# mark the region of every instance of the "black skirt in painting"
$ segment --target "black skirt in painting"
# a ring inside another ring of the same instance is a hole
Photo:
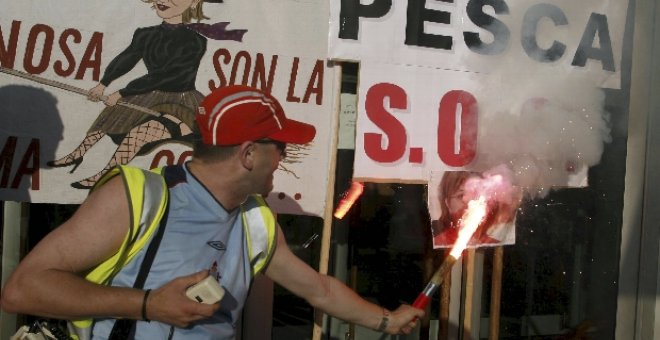
[[[173,137],[163,140],[155,141],[146,145],[140,150],[139,155],[148,153],[155,147],[164,143],[179,142],[190,146],[197,130],[195,119],[197,109],[204,97],[200,92],[193,90],[185,92],[172,92],[154,91],[144,94],[123,97],[120,101],[159,112],[162,116],[156,116],[131,108],[120,105],[115,105],[104,109],[90,127],[87,133],[103,132],[110,136],[114,143],[119,145],[127,134],[133,129],[150,120],[155,120],[163,124]],[[185,124],[194,133],[182,134],[179,124]]]

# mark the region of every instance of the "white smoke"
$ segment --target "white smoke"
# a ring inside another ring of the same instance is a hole
[[[513,65],[503,65],[488,76],[479,99],[479,124],[477,156],[471,168],[488,169],[504,164],[511,170],[514,184],[523,187],[529,194],[543,196],[553,187],[568,186],[570,177],[580,173],[586,173],[587,168],[599,163],[604,144],[611,140],[608,115],[604,108],[604,93],[588,77],[575,72],[564,66],[549,67],[544,71],[535,70],[533,74],[519,70],[513,71]]]

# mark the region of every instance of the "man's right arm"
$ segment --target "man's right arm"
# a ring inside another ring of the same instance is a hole
[[[144,292],[138,289],[105,286],[92,283],[84,279],[84,273],[111,256],[118,250],[128,230],[129,214],[125,190],[120,178],[116,177],[91,194],[70,219],[51,232],[23,259],[9,279],[4,288],[1,300],[3,311],[64,319],[80,319],[103,316],[140,319]],[[175,279],[164,286],[153,290],[149,297],[147,313],[150,319],[180,326],[186,325],[190,322],[210,316],[218,306],[201,304],[188,300],[184,293],[186,287],[206,276],[204,272]]]

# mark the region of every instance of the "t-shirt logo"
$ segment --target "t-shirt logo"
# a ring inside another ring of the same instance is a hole
[[[224,243],[220,241],[210,241],[206,243],[213,248],[219,251],[225,251],[226,249],[226,247]]]

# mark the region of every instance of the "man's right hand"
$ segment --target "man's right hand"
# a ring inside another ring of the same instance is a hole
[[[149,294],[146,307],[146,316],[151,320],[158,321],[179,327],[187,327],[193,322],[211,317],[220,307],[220,303],[210,304],[199,303],[188,298],[185,294],[187,288],[208,276],[208,271],[205,270],[191,275],[179,277],[159,288],[154,290]]]

